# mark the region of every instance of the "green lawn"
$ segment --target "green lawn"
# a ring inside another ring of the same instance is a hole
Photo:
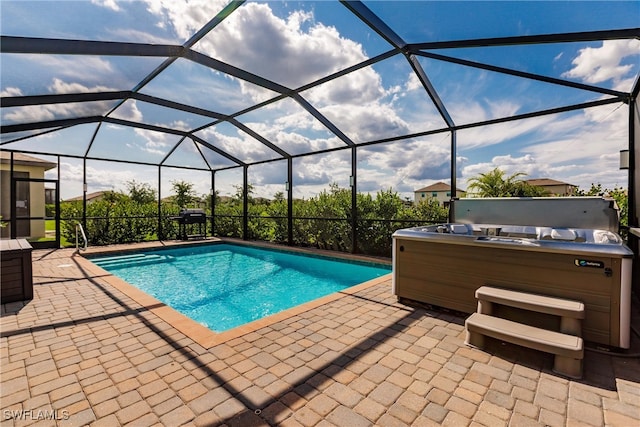
[[[45,230],[48,231],[55,231],[55,220],[45,220]],[[61,247],[69,247],[74,246],[74,244],[67,241],[66,237],[61,236],[60,239],[60,243]],[[52,238],[48,238],[44,237],[46,238],[42,238],[35,240],[38,241],[48,241],[55,240]]]

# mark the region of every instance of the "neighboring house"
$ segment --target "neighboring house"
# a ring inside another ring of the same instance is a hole
[[[547,192],[549,196],[574,196],[577,192],[578,186],[548,178],[544,178],[540,179],[532,179],[523,181],[530,185],[544,188]]]
[[[45,188],[45,203],[48,204],[54,204],[56,201],[56,192],[55,188]]]
[[[16,216],[20,218],[31,217],[45,218],[45,183],[36,181],[16,181],[15,194]],[[34,179],[41,180],[45,178],[45,171],[55,168],[57,164],[52,162],[21,153],[14,153],[13,158],[14,171],[12,177],[22,179]],[[11,152],[0,151],[0,211],[3,221],[11,220],[11,187],[12,183],[11,176]],[[29,220],[25,219],[17,221],[17,237],[26,238],[37,238],[45,236],[45,220]],[[4,239],[10,237],[10,226],[0,228],[1,235]]]
[[[450,184],[448,184],[441,182],[436,183],[414,191],[414,204],[417,204],[422,201],[434,198],[444,207],[448,207],[450,200],[452,197]],[[457,198],[464,197],[465,193],[466,192],[456,187],[456,193],[453,197]]]
[[[87,204],[90,204],[94,202],[102,200],[105,194],[105,191],[96,191],[98,192],[87,193],[86,196]],[[65,200],[65,202],[83,201],[83,196],[81,195],[82,196],[78,196]]]

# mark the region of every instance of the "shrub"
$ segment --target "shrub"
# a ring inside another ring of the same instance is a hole
[[[87,221],[85,231],[90,245],[98,245],[172,239],[177,238],[179,233],[179,224],[172,218],[179,214],[180,206],[174,199],[162,202],[159,221],[157,202],[151,200],[142,188],[136,198],[120,193],[110,193],[104,199],[87,205]],[[449,213],[434,200],[429,200],[416,205],[409,205],[390,189],[378,192],[374,198],[368,194],[357,194],[357,243],[359,252],[374,255],[391,256],[392,235],[395,230],[426,223],[446,222]],[[309,199],[293,200],[293,240],[295,245],[350,252],[354,246],[352,228],[351,190],[332,184],[328,189]],[[279,193],[271,200],[249,197],[248,238],[277,243],[288,243],[287,202],[283,194]],[[242,217],[243,213],[242,192],[238,190],[237,195],[223,202],[218,199],[215,206],[215,236],[243,238]],[[82,202],[62,202],[61,207],[61,233],[70,243],[75,243],[75,225],[82,220]]]

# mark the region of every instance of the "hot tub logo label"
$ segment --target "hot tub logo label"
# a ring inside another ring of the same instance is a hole
[[[601,261],[597,261],[580,259],[575,259],[575,261],[574,262],[576,266],[581,267],[602,268],[604,268],[605,264]]]

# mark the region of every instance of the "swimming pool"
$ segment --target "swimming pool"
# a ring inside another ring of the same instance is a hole
[[[139,252],[116,256],[92,257],[90,261],[185,315],[216,332],[222,332],[381,276],[391,272],[391,267],[386,265],[344,261],[333,258],[305,255],[287,251],[264,249],[226,243]]]

